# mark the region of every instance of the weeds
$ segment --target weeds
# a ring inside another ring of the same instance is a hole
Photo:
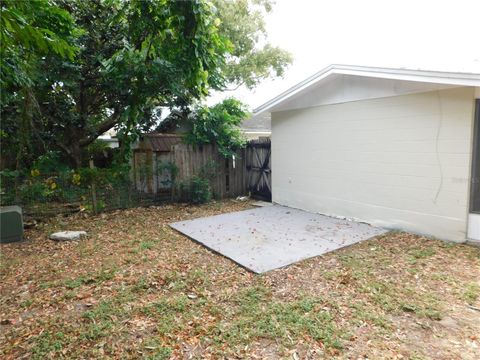
[[[480,296],[480,285],[476,283],[471,282],[471,283],[466,284],[464,293],[463,294],[463,298],[469,305],[473,305],[477,300]]]

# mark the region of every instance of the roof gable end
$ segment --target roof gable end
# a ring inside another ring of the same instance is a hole
[[[345,65],[331,65],[282,93],[254,110],[255,115],[267,111],[278,111],[350,101],[398,95],[417,92],[422,92],[460,86],[480,86],[480,74],[443,72],[435,71],[379,68]]]

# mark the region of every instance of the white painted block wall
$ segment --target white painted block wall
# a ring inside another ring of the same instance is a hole
[[[374,225],[426,234],[453,241],[464,241],[466,237],[468,210],[474,100],[474,89],[461,87],[452,89],[314,107],[299,110],[272,112],[272,181],[273,201],[280,204],[324,214],[357,219]]]

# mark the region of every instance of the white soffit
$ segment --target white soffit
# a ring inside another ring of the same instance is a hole
[[[465,86],[480,86],[480,74],[398,69],[381,68],[345,65],[331,65],[282,93],[254,110],[255,115],[267,111],[280,111],[359,100],[430,91],[452,87]]]

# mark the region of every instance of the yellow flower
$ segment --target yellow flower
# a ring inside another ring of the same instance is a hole
[[[50,185],[50,188],[53,190],[57,188],[57,184],[54,182],[53,181]]]
[[[36,177],[40,175],[40,171],[37,169],[32,169],[31,171],[31,175],[32,177]]]
[[[72,183],[76,185],[79,185],[81,180],[81,178],[80,174],[74,174],[72,178]]]

